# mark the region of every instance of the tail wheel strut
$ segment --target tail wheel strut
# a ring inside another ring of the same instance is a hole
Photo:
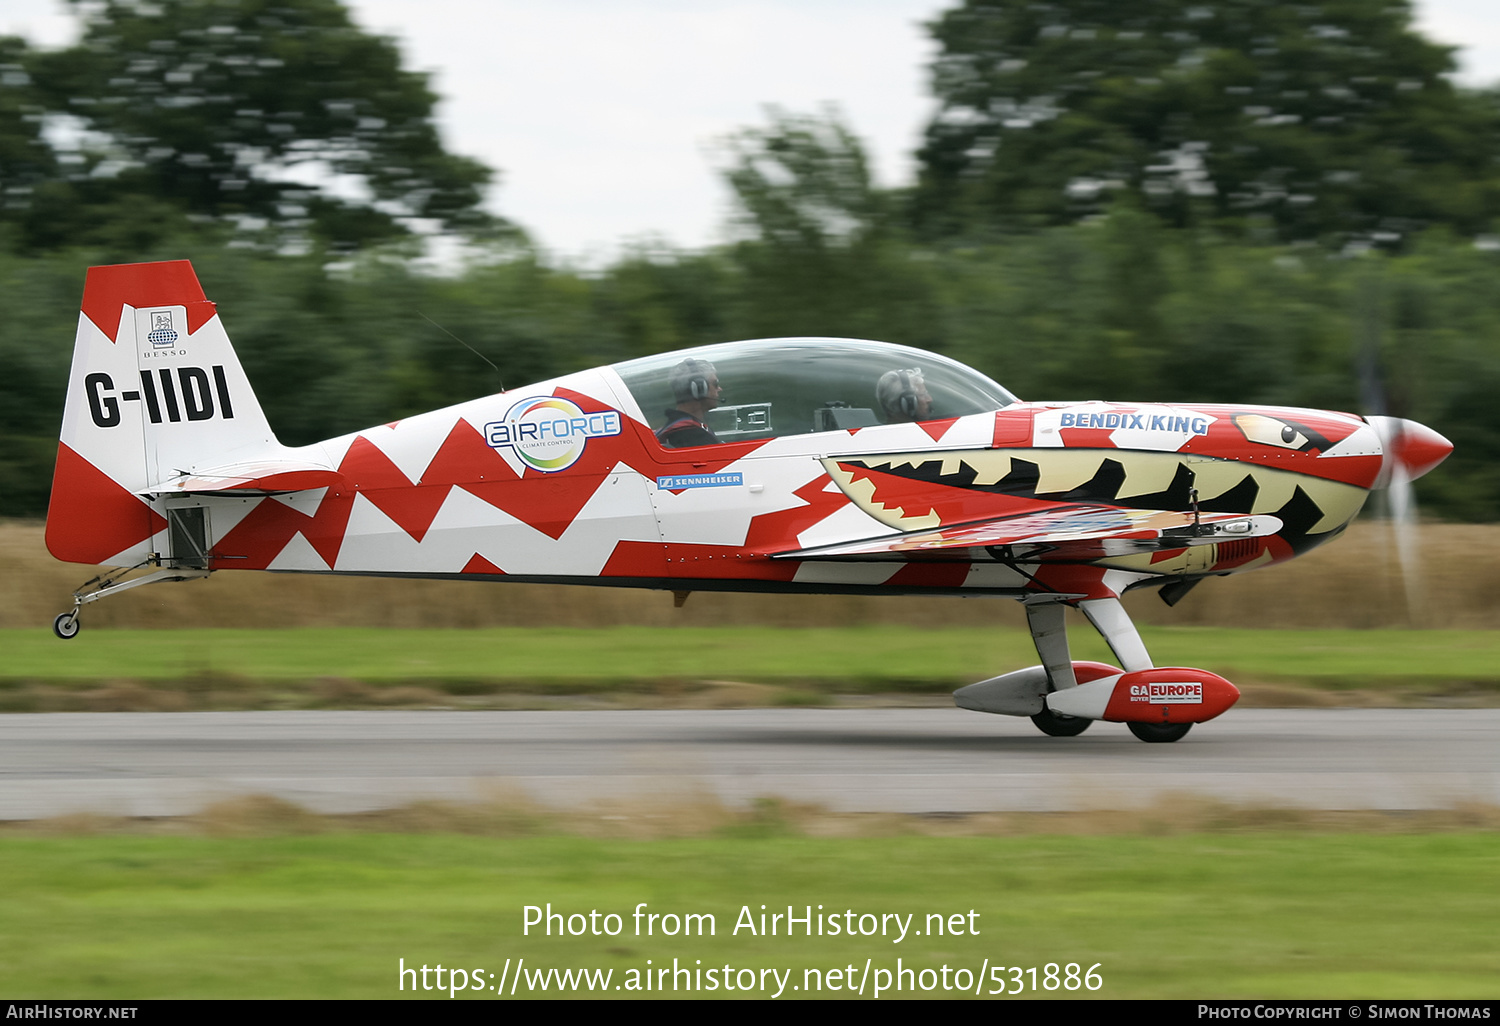
[[[78,635],[80,628],[79,611],[83,605],[144,585],[169,581],[180,581],[208,577],[212,571],[205,569],[175,568],[158,570],[130,580],[123,580],[126,575],[146,564],[142,563],[132,567],[113,571],[96,577],[85,583],[73,594],[73,610],[59,614],[53,621],[53,632],[59,639],[70,640]]]

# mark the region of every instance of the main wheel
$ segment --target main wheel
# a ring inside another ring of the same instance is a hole
[[[1089,728],[1094,721],[1088,718],[1063,715],[1044,708],[1042,712],[1031,716],[1032,722],[1045,734],[1056,737],[1067,737],[1079,735]]]
[[[1138,722],[1128,722],[1127,726],[1138,739],[1150,743],[1163,743],[1174,742],[1180,739],[1188,733],[1192,725],[1191,723],[1172,724],[1162,724]]]
[[[75,612],[59,614],[53,621],[53,631],[58,638],[65,640],[71,639],[79,633],[80,623]]]

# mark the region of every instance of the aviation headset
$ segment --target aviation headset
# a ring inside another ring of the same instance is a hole
[[[706,375],[698,372],[689,379],[688,384],[691,396],[695,400],[702,400],[709,397],[709,384]]]
[[[918,416],[919,401],[916,387],[913,382],[913,375],[921,376],[921,370],[914,369],[901,369],[897,371],[901,391],[898,398],[898,407],[903,416],[914,419]]]
[[[674,374],[674,395],[676,399],[688,398],[699,401],[709,398],[711,393],[708,373],[713,367],[706,361],[690,358],[680,364],[678,370],[685,373],[687,377],[679,377]]]

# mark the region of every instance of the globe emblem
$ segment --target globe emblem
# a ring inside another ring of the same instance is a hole
[[[152,327],[147,337],[154,348],[165,348],[173,346],[179,337],[177,332],[173,329],[170,311],[152,312]]]

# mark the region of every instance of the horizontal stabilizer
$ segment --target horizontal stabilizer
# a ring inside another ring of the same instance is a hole
[[[774,554],[779,558],[808,560],[942,552],[951,549],[1033,546],[1055,549],[1081,543],[1113,542],[1119,553],[1173,549],[1239,538],[1263,537],[1276,533],[1283,525],[1275,516],[1181,511],[1142,510],[1090,505],[1070,505],[1044,511],[839,544]]]
[[[213,494],[269,495],[329,487],[338,488],[346,483],[344,476],[337,471],[315,463],[291,460],[262,460],[240,463],[182,474],[142,490],[141,495]]]

